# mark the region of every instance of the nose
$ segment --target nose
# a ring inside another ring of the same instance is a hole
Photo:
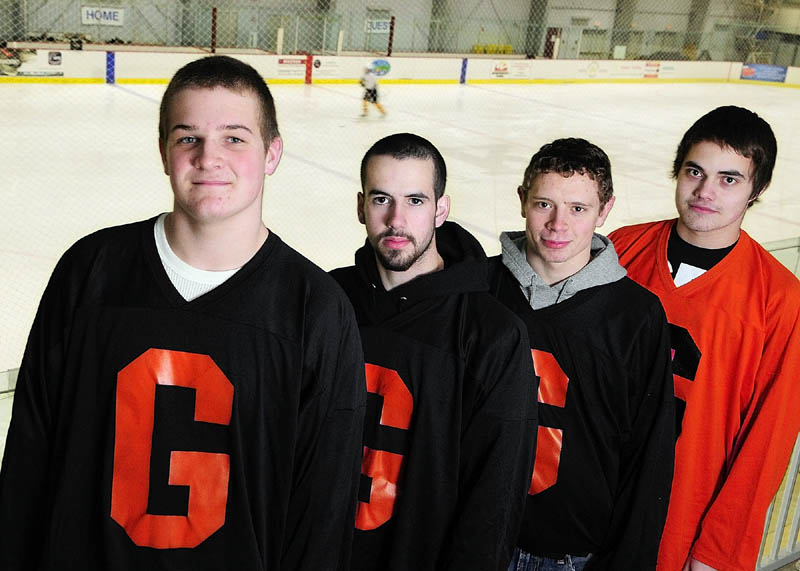
[[[404,214],[402,205],[395,202],[387,208],[387,215],[386,225],[395,229],[403,228],[404,220]]]
[[[567,214],[564,208],[553,208],[549,219],[547,222],[547,228],[554,232],[560,232],[568,229]]]
[[[195,166],[200,169],[205,170],[213,169],[219,167],[221,162],[221,158],[219,145],[215,144],[213,141],[203,140],[196,146]]]
[[[715,189],[714,188],[713,182],[710,177],[702,177],[698,182],[694,189],[693,194],[697,197],[706,200],[710,200],[714,198]]]

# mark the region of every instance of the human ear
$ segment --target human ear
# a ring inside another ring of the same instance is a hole
[[[265,173],[267,175],[272,175],[276,170],[282,156],[282,152],[283,146],[281,136],[275,136],[272,140],[266,150]]]

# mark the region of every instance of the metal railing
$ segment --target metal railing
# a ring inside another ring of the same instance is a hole
[[[789,563],[800,559],[800,539],[797,534],[800,529],[800,508],[797,503],[800,495],[800,481],[798,477],[800,470],[800,435],[798,435],[786,474],[778,492],[767,512],[764,535],[759,555],[757,571],[774,571]]]

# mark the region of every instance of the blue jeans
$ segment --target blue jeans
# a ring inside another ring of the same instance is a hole
[[[509,565],[508,571],[582,571],[584,567],[590,559],[591,555],[585,556],[577,556],[565,555],[563,559],[555,559],[544,557],[536,556],[517,548]]]

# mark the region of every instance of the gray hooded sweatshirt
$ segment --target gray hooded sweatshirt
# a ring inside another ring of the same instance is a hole
[[[524,231],[501,232],[502,261],[519,283],[533,310],[544,308],[566,300],[583,290],[617,281],[626,276],[626,270],[619,264],[618,257],[610,240],[604,236],[594,233],[591,244],[591,258],[588,264],[571,276],[550,286],[530,267],[526,257],[526,236]]]

